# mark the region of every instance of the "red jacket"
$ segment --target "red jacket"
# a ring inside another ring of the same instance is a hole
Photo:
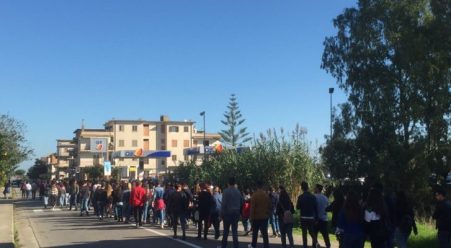
[[[138,206],[142,207],[144,204],[146,200],[146,193],[145,189],[140,186],[138,186],[133,189],[132,189],[130,197],[130,205],[134,207],[137,206]]]

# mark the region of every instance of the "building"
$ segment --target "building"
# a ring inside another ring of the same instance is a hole
[[[56,167],[63,171],[66,167],[69,174],[80,172],[82,168],[96,166],[103,166],[105,161],[110,161],[113,168],[118,168],[121,178],[158,177],[171,171],[182,162],[193,160],[200,161],[198,156],[187,156],[184,150],[196,147],[202,147],[204,134],[195,129],[195,123],[191,121],[172,121],[166,116],[161,116],[159,121],[133,120],[109,120],[104,125],[104,129],[87,129],[83,128],[74,130],[74,140],[58,140],[57,143],[59,160]],[[205,134],[206,144],[218,144],[221,137],[219,134]]]

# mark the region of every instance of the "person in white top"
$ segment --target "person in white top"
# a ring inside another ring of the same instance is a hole
[[[25,185],[26,193],[26,199],[29,199],[31,193],[32,187],[32,185],[27,181]]]

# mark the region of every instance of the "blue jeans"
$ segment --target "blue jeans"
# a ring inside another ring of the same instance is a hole
[[[60,208],[61,207],[65,206],[66,200],[66,196],[67,195],[63,194],[59,197]]]
[[[142,221],[145,223],[147,219],[149,206],[149,204],[146,200],[146,204],[145,202],[142,210]]]
[[[242,222],[244,229],[245,232],[248,232],[249,230],[249,218],[242,217]]]
[[[165,215],[165,209],[161,209],[160,211],[159,209],[159,214],[158,219],[160,220],[160,224],[164,223],[164,221],[166,216]]]
[[[89,199],[82,199],[80,210],[81,215],[82,214],[84,210],[87,214],[88,212],[88,205]]]
[[[264,219],[262,220],[252,220],[252,247],[254,247],[255,248],[257,244],[258,232],[260,231],[262,235],[263,239],[263,247],[265,248],[269,248],[268,228],[268,219]]]
[[[125,221],[129,221],[131,213],[131,211],[130,204],[124,202],[124,204],[122,210],[122,215],[125,219]]]
[[[273,235],[277,235],[277,233],[280,233],[279,220],[278,215],[277,215],[274,213],[273,213],[270,215],[269,222],[271,225],[272,230],[273,234]]]
[[[221,244],[222,248],[227,248],[227,242],[230,226],[232,230],[233,246],[234,248],[238,248],[239,247],[238,236],[238,230],[237,232],[239,217],[240,219],[240,214],[238,210],[237,212],[224,214],[223,219],[223,237],[222,242]]]

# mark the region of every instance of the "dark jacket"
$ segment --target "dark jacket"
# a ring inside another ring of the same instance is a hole
[[[316,197],[308,191],[306,191],[301,195],[299,196],[297,201],[296,208],[300,210],[300,216],[301,218],[312,219],[318,219],[317,206]]]
[[[293,204],[289,198],[288,199],[286,198],[280,197],[280,198],[277,205],[276,206],[276,213],[279,217],[279,219],[283,219],[284,212],[287,210],[289,210],[294,214],[295,212]]]
[[[200,192],[199,195],[198,200],[199,198],[198,206],[199,214],[200,218],[209,216],[211,211],[214,207],[215,202],[210,192],[205,190],[204,192],[204,190]]]
[[[435,209],[433,216],[433,217],[436,221],[436,228],[440,231],[451,231],[451,201],[447,200],[443,200],[445,201],[438,202]]]
[[[167,208],[171,214],[179,215],[187,212],[189,204],[189,197],[186,193],[185,191],[180,191],[178,192],[176,191],[169,196]]]

